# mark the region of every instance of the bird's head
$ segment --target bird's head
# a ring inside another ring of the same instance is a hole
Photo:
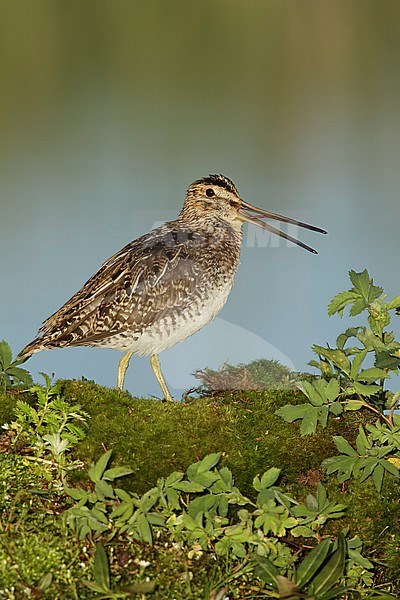
[[[242,199],[234,183],[227,177],[223,175],[210,175],[192,183],[187,191],[184,205],[180,216],[188,220],[206,220],[216,218],[229,222],[235,229],[239,230],[245,221],[249,222],[294,243],[311,252],[317,253],[314,249],[284,232],[263,221],[262,219],[270,219],[292,224],[321,233],[326,234],[323,229],[274,213],[266,211],[250,204]]]

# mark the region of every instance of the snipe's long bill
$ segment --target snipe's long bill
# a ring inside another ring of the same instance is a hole
[[[254,206],[241,199],[242,210],[240,212],[242,219],[276,235],[301,247],[314,254],[319,254],[316,250],[306,244],[269,224],[262,221],[262,218],[279,221],[324,234],[327,234],[327,231],[315,226],[275,213],[270,212]]]
[[[132,354],[148,355],[155,375],[166,400],[173,400],[161,371],[158,354],[199,331],[217,316],[228,298],[240,258],[243,223],[247,221],[316,254],[310,246],[265,222],[264,219],[281,221],[320,233],[326,233],[323,229],[253,206],[241,198],[233,182],[223,175],[210,175],[192,183],[188,188],[182,210],[176,219],[166,223],[130,243],[106,261],[72,298],[44,322],[36,338],[20,352],[19,358],[25,360],[42,350],[74,346],[83,346],[113,348],[125,352],[119,362],[117,385],[121,390]]]

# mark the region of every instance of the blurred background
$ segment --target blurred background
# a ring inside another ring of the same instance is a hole
[[[175,217],[181,209],[186,188],[195,179],[210,173],[223,173],[233,179],[243,197],[254,204],[327,228],[329,236],[299,230],[300,237],[319,250],[318,257],[250,228],[245,230],[242,260],[229,301],[216,321],[203,331],[160,356],[166,380],[176,395],[197,382],[190,373],[199,368],[246,361],[259,357],[274,357],[296,369],[305,369],[314,343],[332,343],[351,320],[327,317],[327,304],[335,293],[349,288],[348,269],[367,270],[391,295],[400,294],[399,233],[400,209],[400,3],[396,0],[255,0],[151,1],[128,0],[0,0],[1,137],[0,152],[0,339],[6,339],[16,353],[33,338],[41,322],[61,306],[111,254],[155,225]],[[116,385],[117,351],[79,348],[41,352],[26,364],[36,377],[39,370],[61,377],[89,378],[108,386]],[[136,358],[127,373],[126,386],[133,394],[161,396],[147,358]]]

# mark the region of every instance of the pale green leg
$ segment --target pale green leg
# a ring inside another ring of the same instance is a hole
[[[157,353],[151,356],[150,361],[153,371],[162,390],[164,397],[166,401],[174,401],[169,391],[166,383],[161,371],[161,367]]]
[[[119,389],[122,390],[123,388],[126,371],[127,371],[131,357],[133,353],[134,352],[128,351],[122,357],[119,362],[118,369],[118,375],[117,384]]]

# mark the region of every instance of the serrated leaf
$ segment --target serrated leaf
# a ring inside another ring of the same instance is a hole
[[[332,378],[326,386],[325,391],[326,396],[329,401],[332,402],[339,396],[340,392],[340,385],[338,379],[334,378]]]
[[[314,434],[316,431],[318,421],[319,411],[317,407],[309,406],[307,411],[305,413],[300,426],[300,432],[301,436],[310,435]]]
[[[299,589],[300,589],[312,579],[319,569],[327,557],[331,544],[331,539],[326,539],[318,544],[315,548],[313,548],[298,567],[296,577],[296,582]]]
[[[105,591],[110,589],[110,574],[108,558],[103,544],[99,543],[96,546],[96,550],[94,560],[94,579],[97,584]]]
[[[360,381],[365,381],[368,383],[372,383],[380,379],[390,378],[387,372],[379,368],[373,367],[361,371],[357,378]]]
[[[182,472],[172,472],[166,479],[164,483],[165,487],[171,487],[176,483],[182,480],[184,473]]]
[[[292,422],[299,419],[303,418],[305,413],[308,409],[309,405],[305,403],[306,404],[294,405],[288,404],[277,410],[275,412],[276,415],[281,417],[287,422]]]
[[[106,498],[114,498],[114,491],[111,485],[105,481],[104,480],[100,480],[95,483],[95,489],[98,496],[100,500],[104,500]]]
[[[352,291],[342,292],[337,294],[331,301],[328,306],[328,316],[333,316],[337,312],[342,318],[343,312],[345,307],[355,301],[359,296],[358,292]]]
[[[399,356],[394,355],[390,352],[386,350],[375,351],[375,367],[382,369],[388,369],[392,370],[397,371],[400,365],[400,360]]]
[[[349,276],[352,283],[356,291],[358,291],[363,297],[367,298],[368,292],[370,285],[370,279],[368,271],[365,269],[361,272],[357,272],[353,270],[349,270]]]
[[[367,308],[368,304],[364,298],[358,298],[353,304],[351,308],[350,307],[349,315],[353,317],[359,314]]]
[[[281,470],[280,468],[272,467],[262,475],[261,480],[261,489],[265,489],[271,486],[276,482],[279,477]]]
[[[381,389],[381,387],[376,385],[371,385],[363,384],[355,380],[352,384],[356,392],[362,395],[362,396],[366,396],[368,397],[377,394]]]
[[[357,452],[356,452],[345,438],[341,436],[333,436],[333,440],[338,450],[343,454],[347,455],[351,457],[356,457],[358,456]]]
[[[322,406],[326,400],[323,388],[321,390],[321,385],[317,385],[323,380],[316,380],[315,382],[301,381],[296,384],[298,388],[305,394],[311,403],[315,406]],[[322,383],[325,384],[325,382]]]

